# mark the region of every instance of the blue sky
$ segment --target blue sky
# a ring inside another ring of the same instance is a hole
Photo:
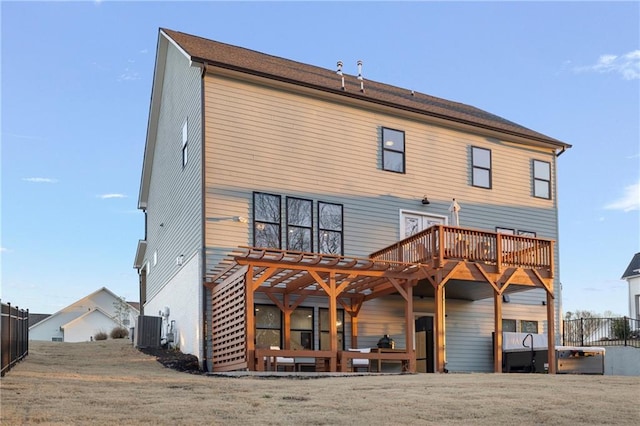
[[[133,302],[138,300],[137,274],[132,265],[138,239],[144,236],[143,214],[136,210],[149,106],[158,28],[165,27],[334,70],[337,60],[345,61],[345,73],[357,74],[355,60],[362,59],[364,77],[479,107],[575,146],[559,158],[560,264],[564,310],[582,309],[628,315],[626,282],[619,279],[634,254],[640,250],[640,2],[414,2],[402,3],[328,2],[235,3],[211,2],[1,2],[1,232],[1,300],[29,309],[33,313],[53,313],[103,286]]]

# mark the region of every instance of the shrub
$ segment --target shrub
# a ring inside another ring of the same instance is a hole
[[[102,331],[99,332],[94,335],[94,340],[98,341],[99,340],[107,340],[108,336],[106,332]]]
[[[611,330],[614,337],[621,340],[629,337],[631,333],[631,330],[628,322],[626,318],[614,318],[611,325]]]
[[[117,327],[112,330],[111,329],[110,337],[113,339],[117,339],[126,338],[129,336],[129,332],[126,328],[122,327]]]

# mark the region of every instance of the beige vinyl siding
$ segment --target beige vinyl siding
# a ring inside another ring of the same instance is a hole
[[[151,266],[147,278],[147,300],[151,300],[180,269],[175,260],[181,254],[187,257],[202,247],[201,158],[201,82],[199,69],[190,67],[189,62],[173,45],[169,44],[167,55],[165,76],[162,90],[163,96],[160,110],[155,151],[153,159],[153,171],[149,187],[147,222],[148,244],[145,256]],[[184,121],[188,119],[188,161],[185,168],[182,164],[182,132]],[[153,267],[153,255],[157,251],[157,264]]]
[[[497,226],[536,231],[540,237],[556,238],[555,199],[545,200],[532,197],[531,162],[533,158],[552,162],[552,151],[545,152],[426,124],[414,120],[281,91],[224,78],[207,75],[205,80],[207,185],[208,200],[206,216],[219,219],[207,224],[207,241],[222,249],[251,242],[247,225],[220,220],[225,217],[242,216],[250,217],[252,190],[345,204],[345,254],[363,256],[397,240],[399,236],[398,215],[400,208],[445,215],[452,198],[457,198],[463,208],[460,215],[463,226],[492,230]],[[405,130],[407,174],[399,174],[381,170],[380,126]],[[475,188],[470,185],[470,145],[490,148],[493,156],[493,190]],[[426,193],[433,204],[422,207],[420,201]]]
[[[363,256],[399,240],[399,211],[404,210],[447,216],[452,198],[456,198],[462,207],[460,218],[462,226],[492,231],[498,226],[536,232],[538,237],[557,239],[557,223],[554,152],[437,126],[400,112],[392,114],[365,102],[356,107],[339,98],[324,93],[314,97],[208,73],[205,77],[206,236],[207,260],[209,269],[238,245],[252,245],[252,192],[256,191],[282,195],[282,232],[285,228],[285,196],[294,196],[313,200],[314,250],[317,245],[317,201],[343,204],[344,255]],[[479,345],[487,348],[479,359],[466,355],[449,361],[461,371],[492,371],[491,332],[493,328],[492,300],[473,303],[447,300],[448,316],[454,326],[447,330],[449,352],[470,353]],[[391,304],[385,299],[364,303],[360,324],[361,343],[374,346],[388,326],[403,327],[403,306]],[[381,127],[405,131],[406,174],[392,173],[381,169]],[[471,145],[490,149],[492,154],[492,189],[471,187]],[[548,200],[532,197],[532,159],[550,162],[552,171],[552,198]],[[541,289],[512,295],[512,307],[518,304],[525,314],[544,318],[545,310],[540,303],[545,294]],[[482,333],[476,337],[465,324],[481,327]],[[431,205],[423,206],[419,200],[428,195]],[[248,217],[248,223],[233,221],[236,216]],[[398,343],[404,342],[403,330],[399,336]]]

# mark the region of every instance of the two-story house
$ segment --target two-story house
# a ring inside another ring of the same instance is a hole
[[[134,266],[139,271],[141,306],[145,315],[162,315],[181,351],[196,354],[209,371],[260,369],[275,345],[288,355],[325,358],[324,366],[334,371],[350,362],[349,348],[375,348],[384,335],[396,343],[386,357],[403,360],[410,371],[502,371],[502,330],[546,335],[551,348],[556,342],[559,297],[556,159],[569,145],[474,107],[362,78],[361,64],[351,63],[352,74],[339,62],[337,70],[309,65],[162,28],[159,35],[138,207],[145,212],[145,237],[139,241]]]

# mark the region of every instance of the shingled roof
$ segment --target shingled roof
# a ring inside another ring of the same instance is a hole
[[[640,252],[635,254],[630,263],[623,274],[621,278],[622,279],[632,278],[633,277],[640,276]]]
[[[192,61],[237,71],[319,90],[368,101],[438,118],[525,138],[564,149],[571,145],[537,132],[485,111],[468,105],[369,80],[365,80],[365,92],[360,92],[360,83],[355,76],[350,76],[345,73],[345,89],[341,89],[341,81],[335,71],[290,60],[168,29],[160,29],[189,55]]]

